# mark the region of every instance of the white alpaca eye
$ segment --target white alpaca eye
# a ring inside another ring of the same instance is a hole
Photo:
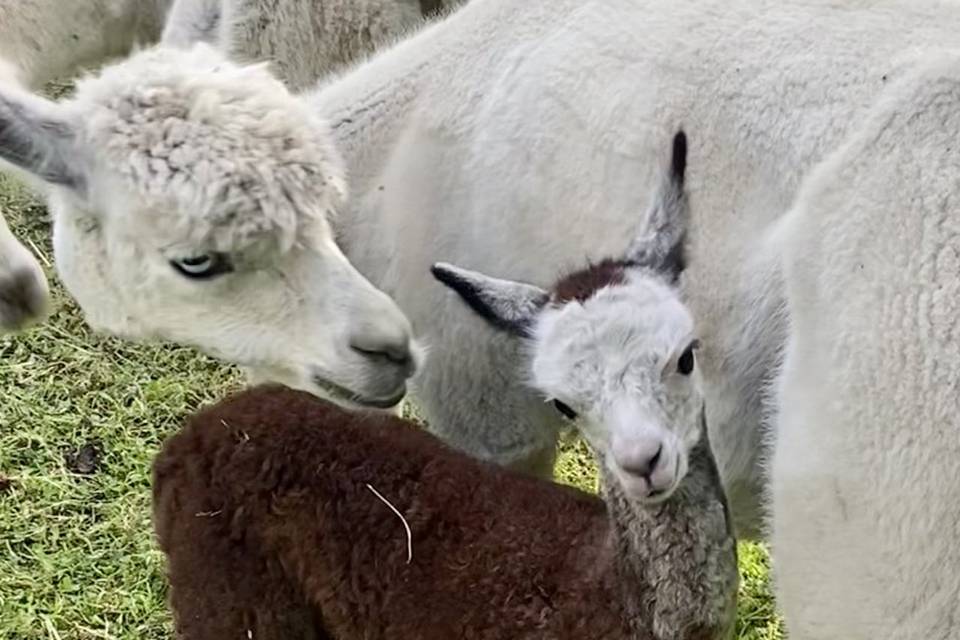
[[[172,260],[171,265],[181,274],[190,278],[199,279],[209,278],[232,271],[232,267],[226,255],[219,253],[210,253],[185,258]]]

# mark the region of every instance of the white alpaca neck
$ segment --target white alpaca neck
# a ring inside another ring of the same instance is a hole
[[[362,190],[370,176],[376,175],[387,161],[386,152],[395,143],[420,92],[422,80],[440,56],[443,48],[438,41],[443,39],[444,32],[430,26],[408,40],[398,45],[387,54],[374,57],[346,75],[335,77],[303,95],[304,99],[318,110],[329,123],[340,151],[346,162],[351,181],[351,190]]]

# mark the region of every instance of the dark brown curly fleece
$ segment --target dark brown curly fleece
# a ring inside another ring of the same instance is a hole
[[[604,639],[713,640],[724,636],[732,623],[736,583],[736,554],[720,483],[706,441],[691,454],[691,470],[673,498],[653,508],[633,503],[608,481],[605,502],[578,491],[528,477],[465,456],[408,422],[382,414],[349,412],[302,392],[261,386],[238,394],[194,416],[183,430],[168,441],[154,464],[154,520],[160,546],[168,556],[172,604],[180,637],[189,640],[285,640],[334,638],[338,640],[443,640]],[[407,536],[401,519],[368,488],[368,483],[403,514],[412,531],[412,561],[408,562]]]

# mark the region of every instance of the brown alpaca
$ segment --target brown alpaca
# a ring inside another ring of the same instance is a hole
[[[533,381],[584,434],[600,461],[603,499],[471,459],[401,419],[387,415],[351,412],[297,391],[265,387],[246,391],[198,414],[165,445],[154,466],[154,518],[160,545],[168,556],[172,605],[181,637],[189,640],[334,638],[338,640],[383,639],[591,639],[715,640],[730,632],[735,611],[736,551],[723,492],[706,436],[702,395],[693,353],[692,321],[671,286],[679,272],[686,218],[682,186],[685,140],[680,133],[675,141],[673,171],[648,219],[658,230],[656,242],[641,233],[616,276],[595,274],[596,290],[561,303],[556,293],[438,264],[433,273],[495,325],[530,340]]]

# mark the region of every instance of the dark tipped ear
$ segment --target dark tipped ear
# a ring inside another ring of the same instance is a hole
[[[57,104],[13,86],[0,84],[0,159],[31,176],[47,183],[77,188],[81,186],[80,172],[73,151],[73,141],[75,133],[62,114]]]
[[[689,218],[688,204],[684,186],[687,156],[687,138],[682,130],[676,133],[673,140],[669,172],[664,177],[639,232],[628,250],[627,259],[631,262],[661,272],[672,281],[676,281],[686,266],[685,248]]]
[[[457,292],[467,305],[496,328],[524,337],[528,337],[536,315],[548,299],[548,292],[533,285],[494,278],[478,273],[443,263],[437,263],[431,267],[431,272],[437,280]]]

